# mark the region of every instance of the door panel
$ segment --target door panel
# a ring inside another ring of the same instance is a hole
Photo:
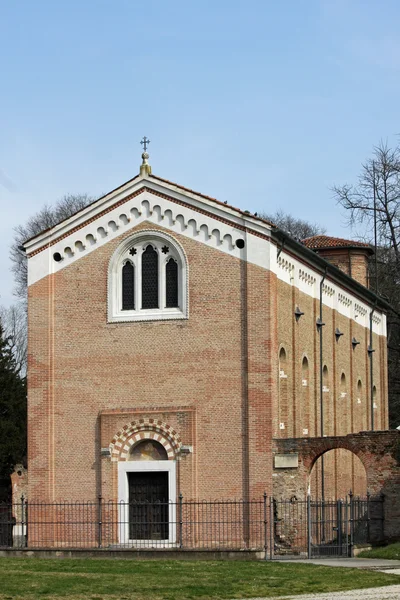
[[[169,504],[168,483],[168,472],[129,472],[128,477],[129,501],[129,538],[139,540],[163,540],[168,539],[169,522],[168,515]]]

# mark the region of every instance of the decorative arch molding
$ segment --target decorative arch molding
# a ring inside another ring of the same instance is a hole
[[[243,241],[245,228],[242,224],[234,223],[229,219],[225,219],[210,212],[199,209],[165,194],[158,193],[150,188],[145,187],[138,190],[92,218],[50,241],[50,246],[60,254],[60,260],[52,265],[55,271],[62,269],[68,264],[93,250],[97,247],[131,229],[144,221],[149,221],[175,232],[195,239],[229,254],[241,257],[240,247],[236,246],[235,236]],[[49,247],[45,244],[29,253],[30,258]],[[251,232],[260,237],[268,239],[265,235],[255,232]],[[159,198],[163,200],[161,204]]]
[[[169,460],[174,460],[181,450],[182,442],[177,432],[169,425],[159,420],[150,419],[141,419],[131,422],[116,433],[110,444],[111,458],[112,462],[127,461],[131,448],[138,442],[147,439],[153,440],[159,442],[165,449]]]

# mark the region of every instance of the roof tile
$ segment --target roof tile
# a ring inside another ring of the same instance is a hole
[[[342,248],[346,248],[361,247],[367,249],[371,248],[370,244],[365,243],[353,240],[349,240],[341,238],[332,237],[324,235],[317,235],[302,240],[302,244],[306,246],[307,248],[315,250],[319,249]]]

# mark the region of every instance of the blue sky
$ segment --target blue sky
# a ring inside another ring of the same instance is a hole
[[[68,192],[101,195],[134,176],[139,170],[142,135],[150,137],[150,161],[154,173],[250,211],[274,211],[279,208],[303,218],[323,224],[331,235],[352,236],[330,192],[331,185],[355,181],[362,163],[381,139],[396,145],[400,128],[398,118],[400,101],[400,4],[394,0],[288,0],[279,2],[267,0],[185,0],[67,0],[0,1],[0,278],[0,304],[12,303],[12,278],[8,253],[13,228],[45,204],[54,202]]]

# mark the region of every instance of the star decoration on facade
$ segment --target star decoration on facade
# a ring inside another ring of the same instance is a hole
[[[165,255],[166,254],[169,252],[169,247],[165,245],[162,247],[162,251]]]
[[[136,248],[132,247],[134,248],[132,248],[129,250],[129,254],[133,256],[137,254],[137,252]]]

